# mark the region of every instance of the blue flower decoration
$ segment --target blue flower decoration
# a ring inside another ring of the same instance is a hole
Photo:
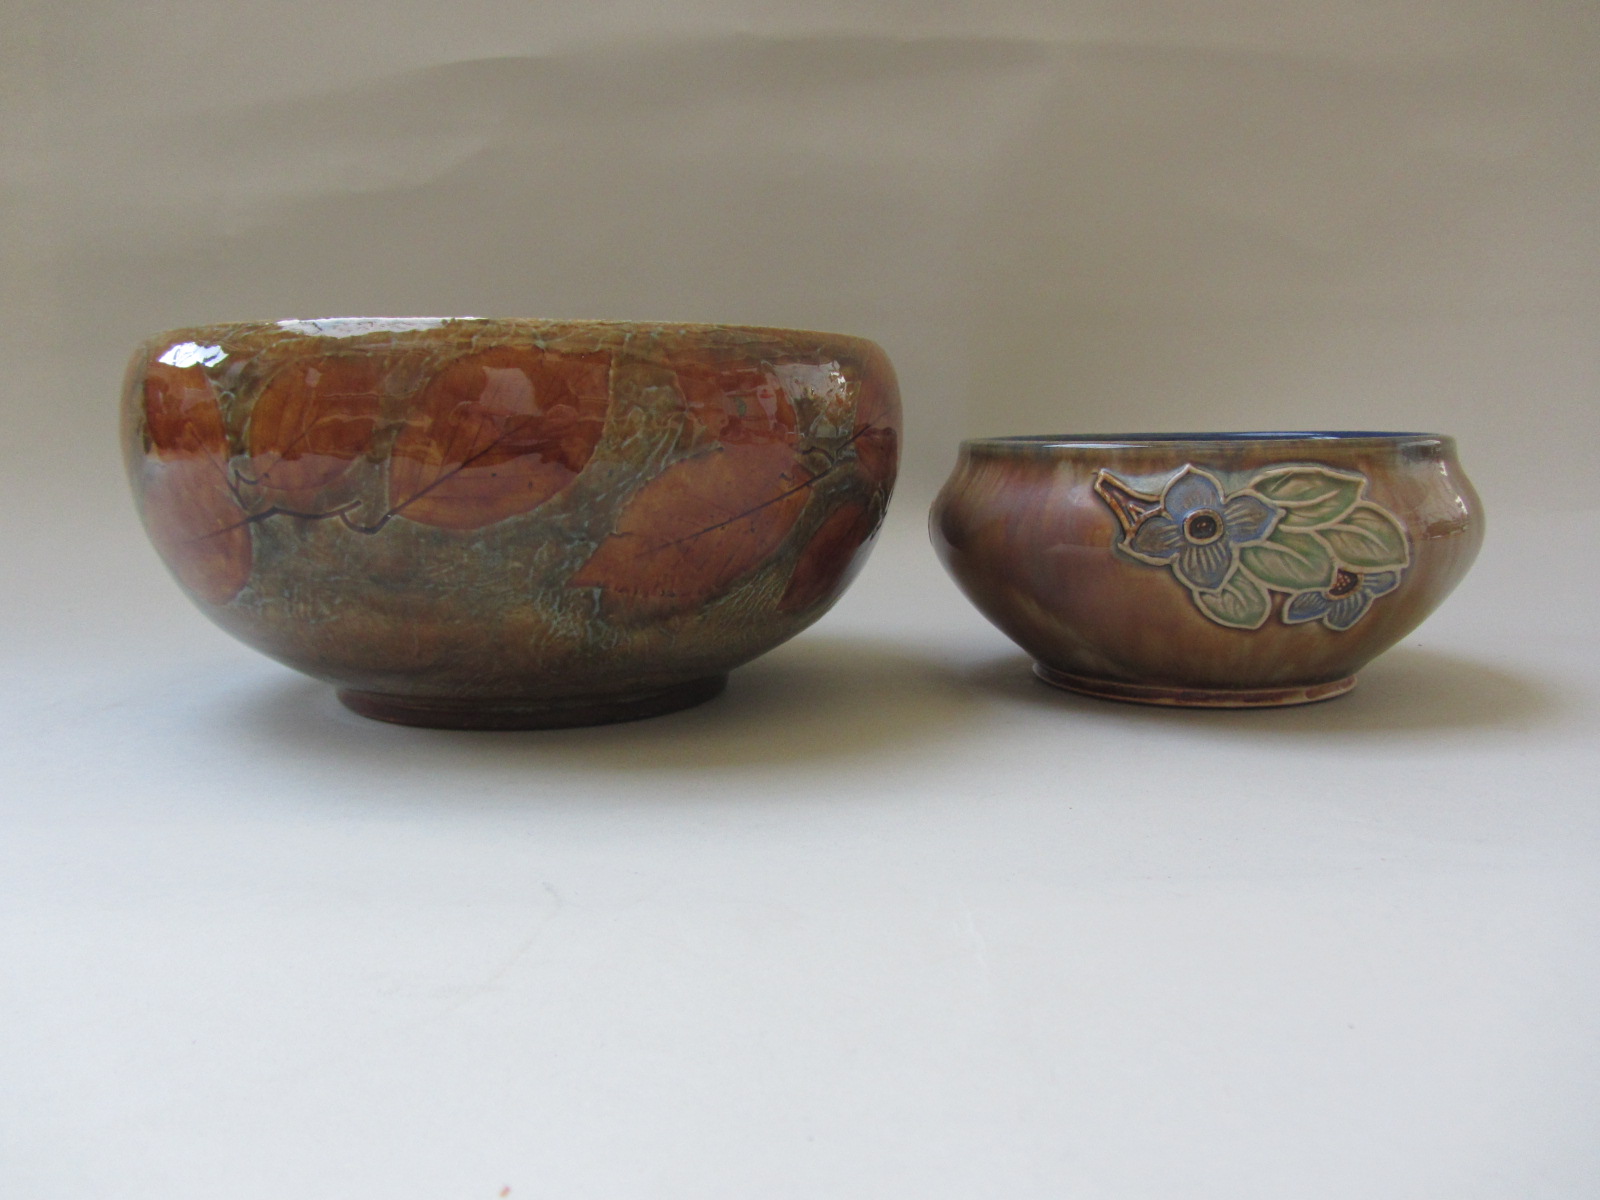
[[[1297,593],[1283,608],[1282,618],[1285,623],[1305,623],[1320,618],[1328,628],[1338,631],[1348,630],[1362,617],[1375,599],[1394,590],[1400,582],[1401,571],[1358,573],[1339,569],[1330,588]]]
[[[1168,565],[1190,590],[1213,592],[1223,587],[1238,565],[1240,547],[1264,541],[1272,532],[1283,511],[1255,494],[1243,492],[1225,500],[1219,483],[1207,473],[1190,466],[1175,476],[1163,492],[1160,509],[1144,518],[1126,537],[1123,548],[1137,559],[1153,565]]]

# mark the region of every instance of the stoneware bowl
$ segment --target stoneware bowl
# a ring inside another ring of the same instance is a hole
[[[137,504],[156,548],[191,599],[223,629],[281,662],[337,685],[347,707],[387,721],[447,727],[524,728],[588,724],[656,715],[711,698],[730,671],[802,630],[833,604],[862,562],[888,502],[898,460],[899,398],[890,362],[873,342],[835,334],[726,326],[521,320],[346,318],[207,326],[170,332],[147,343],[133,357],[124,394],[124,447]]]
[[[1226,433],[997,438],[968,441],[932,512],[931,533],[942,562],[976,606],[1035,659],[1036,674],[1056,686],[1105,698],[1165,705],[1248,707],[1299,704],[1338,696],[1354,686],[1354,672],[1416,627],[1461,580],[1479,549],[1484,527],[1478,498],[1459,466],[1453,439],[1428,434],[1333,432],[1325,433]]]

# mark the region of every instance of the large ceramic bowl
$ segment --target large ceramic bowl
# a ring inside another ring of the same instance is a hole
[[[724,326],[515,320],[351,318],[210,326],[168,332],[135,353],[124,394],[124,445],[136,499],[152,541],[190,598],[222,628],[281,662],[338,685],[349,708],[390,721],[454,727],[533,727],[584,724],[649,716],[708,699],[730,671],[802,630],[832,604],[860,566],[889,500],[898,458],[899,400],[891,364],[873,342],[835,334]]]
[[[1479,550],[1484,528],[1478,498],[1460,468],[1452,439],[1424,433],[1234,433],[994,438],[967,442],[931,516],[932,541],[949,571],[977,607],[1035,659],[1037,673],[1050,684],[1102,697],[1157,704],[1232,707],[1297,704],[1334,697],[1353,687],[1355,671],[1415,628],[1461,580]]]

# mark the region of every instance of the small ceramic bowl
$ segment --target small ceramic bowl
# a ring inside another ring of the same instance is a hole
[[[1355,432],[1284,432],[992,438],[968,441],[932,512],[931,536],[945,566],[978,609],[1035,658],[1037,675],[1056,686],[1104,698],[1162,705],[1241,707],[1293,705],[1331,698],[1351,689],[1356,670],[1415,628],[1461,580],[1480,547],[1484,527],[1478,498],[1458,464],[1453,439],[1427,434]]]
[[[887,505],[898,463],[899,399],[891,364],[874,343],[843,335],[732,326],[515,320],[350,318],[198,327],[158,336],[133,356],[124,396],[124,444],[135,497],[152,541],[190,598],[219,626],[281,662],[338,685],[345,704],[366,716],[426,726],[525,728],[599,723],[664,713],[714,696],[730,670],[795,635],[832,605],[861,564]]]

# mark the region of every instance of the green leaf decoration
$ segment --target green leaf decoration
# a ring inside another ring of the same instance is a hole
[[[1270,612],[1271,602],[1267,592],[1244,571],[1236,570],[1220,590],[1212,592],[1192,592],[1195,602],[1205,615],[1218,624],[1245,630],[1257,629],[1265,622]]]
[[[1279,525],[1299,529],[1322,526],[1344,517],[1358,501],[1365,483],[1363,476],[1341,473],[1318,467],[1278,468],[1264,472],[1252,481],[1252,489],[1285,511]]]
[[[1396,519],[1385,510],[1369,502],[1362,502],[1340,521],[1319,531],[1341,564],[1356,571],[1370,571],[1402,567],[1409,563],[1409,550],[1405,533]]]
[[[1240,553],[1242,565],[1261,584],[1284,591],[1296,591],[1327,588],[1333,584],[1337,568],[1327,544],[1314,534],[1293,531],[1279,527],[1267,541],[1243,548]]]

